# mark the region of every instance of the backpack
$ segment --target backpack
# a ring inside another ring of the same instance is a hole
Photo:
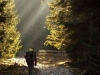
[[[29,62],[34,62],[36,57],[36,52],[26,52],[26,61]]]

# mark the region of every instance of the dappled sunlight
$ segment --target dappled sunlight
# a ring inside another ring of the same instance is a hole
[[[62,61],[57,63],[57,64],[61,64],[59,65],[64,64],[65,64],[65,61]]]
[[[24,58],[13,58],[5,60],[0,64],[5,65],[11,65],[18,64],[20,66],[27,66],[26,62]]]
[[[56,75],[73,75],[70,73],[72,72],[68,70],[70,69],[66,67],[65,63],[69,61],[65,59],[67,58],[63,56],[64,57],[56,56],[49,56],[46,55],[42,56],[38,56],[37,58],[37,62],[38,62],[36,66],[35,65],[33,71],[35,75],[53,75],[51,74]],[[6,60],[10,62],[9,63],[13,62],[15,67],[14,69],[21,73],[23,73],[23,75],[28,75],[28,68],[26,62],[24,58],[20,58],[19,57],[10,59]],[[21,71],[24,70],[24,72]]]
[[[66,66],[66,62],[68,62],[69,60],[66,55],[63,55],[62,53],[60,54],[60,53],[57,53],[57,52],[55,53],[55,51],[54,52],[51,51],[51,53],[49,52],[49,54],[45,50],[42,50],[42,55],[40,50],[38,56],[37,56],[37,66],[35,66],[36,68],[40,68],[42,67],[45,66],[45,67],[51,67],[52,65],[54,68],[55,66],[62,65],[62,66]],[[16,57],[16,58],[9,59],[7,60],[8,62],[13,62],[13,63],[16,63],[19,64],[20,66],[27,66],[27,64],[26,61],[24,57],[22,58],[21,57]],[[43,52],[44,51],[44,52]],[[22,53],[23,54],[23,53]],[[53,54],[52,53],[53,53]],[[24,55],[23,55],[24,56]]]
[[[24,58],[15,58],[15,61],[13,61],[17,63],[21,66],[27,66],[27,64]]]
[[[66,64],[66,62],[70,61],[66,58],[68,57],[62,56],[53,56],[41,55],[43,56],[39,56],[38,59],[38,63],[40,63],[46,65],[54,66],[64,64]]]
[[[36,67],[35,65],[35,68],[44,69],[48,68],[49,66],[50,68],[50,65],[46,65],[39,63],[38,62]]]

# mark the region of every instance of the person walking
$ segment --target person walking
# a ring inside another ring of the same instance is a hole
[[[28,48],[30,49],[26,52],[25,57],[26,61],[29,71],[29,75],[33,75],[33,70],[34,66],[38,65],[37,64],[36,51],[35,53],[34,48]]]

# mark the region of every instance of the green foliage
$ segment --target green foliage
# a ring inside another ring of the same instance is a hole
[[[70,8],[69,2],[67,2],[67,5],[69,5],[63,8],[63,4],[60,3],[63,1],[59,0],[53,0],[55,1],[47,4],[50,6],[50,12],[51,12],[49,16],[48,15],[46,19],[47,29],[50,30],[50,35],[49,35],[46,37],[47,41],[43,44],[48,45],[49,45],[53,46],[58,49],[65,49],[66,45],[66,39],[68,38],[65,38],[69,35],[66,34],[67,27],[66,29],[65,26],[58,21],[64,21],[64,22],[68,20],[69,19],[65,17],[69,15],[67,14],[71,11],[68,11],[69,6]],[[67,42],[70,41],[69,39]]]
[[[88,1],[84,0],[78,1],[80,0],[55,0],[51,3],[49,3],[50,9],[50,16],[47,16],[46,22],[48,30],[50,30],[50,35],[47,36],[47,41],[45,43],[46,45],[50,44],[50,45],[55,47],[59,49],[65,49],[68,54],[68,56],[71,60],[71,62],[67,63],[72,67],[77,67],[83,70],[86,69],[89,74],[90,75],[93,73],[99,73],[100,75],[100,70],[99,66],[100,66],[98,63],[100,63],[99,58],[100,60],[100,33],[99,35],[100,29],[100,25],[99,27],[100,21],[100,17],[99,12],[100,14],[100,9],[99,0],[90,0]],[[61,26],[61,28],[58,27]],[[96,61],[93,61],[94,60]]]
[[[15,8],[14,1],[15,0],[0,0],[0,58],[10,58],[14,57],[16,53],[21,47],[20,45],[19,47],[20,39],[19,41],[20,34],[18,30],[17,32],[17,28],[16,25],[18,24],[19,20],[17,14],[16,16],[16,12],[14,8]]]

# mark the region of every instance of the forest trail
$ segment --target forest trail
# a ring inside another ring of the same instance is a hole
[[[73,69],[67,66],[66,63],[67,61],[68,63],[68,59],[64,57],[57,57],[59,56],[55,57],[56,56],[52,57],[54,56],[50,57],[51,56],[47,57],[42,56],[37,58],[39,59],[36,61],[38,61],[37,66],[36,65],[34,70],[33,68],[33,71],[34,75],[80,75],[77,69]],[[28,72],[28,68],[24,58],[14,58],[9,60],[10,63],[13,62],[21,66],[15,66],[15,69],[14,67],[13,72],[17,72],[15,71],[20,72],[21,72],[20,75],[29,75]],[[3,74],[1,75],[9,75],[8,73],[8,71],[2,72]],[[10,75],[15,75],[13,73],[11,74]],[[74,74],[77,73],[79,74]]]
[[[73,75],[73,71],[74,72],[72,69],[65,65],[65,64],[67,61],[67,59],[63,57],[45,57],[47,58],[43,57],[38,57],[38,61],[37,66],[36,65],[34,70],[33,68],[33,71],[34,75]],[[28,75],[28,68],[24,58],[17,58],[15,59],[16,61],[15,62],[21,65],[24,65],[24,67],[20,68],[25,71],[26,74],[23,75]]]

